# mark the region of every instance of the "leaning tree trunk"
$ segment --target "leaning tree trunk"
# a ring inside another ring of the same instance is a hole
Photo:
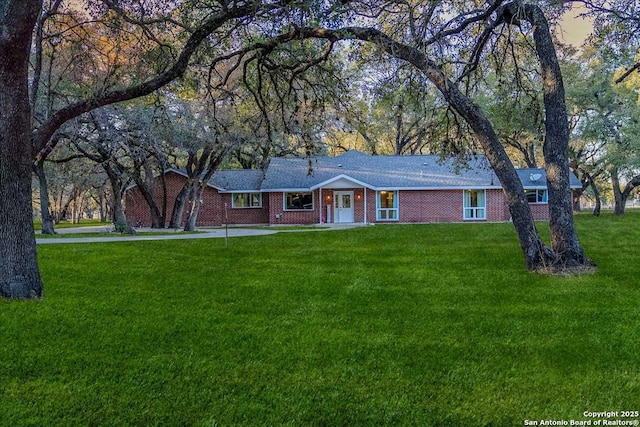
[[[181,226],[184,213],[184,209],[188,194],[191,190],[191,188],[194,184],[192,180],[188,179],[185,183],[176,197],[174,203],[170,222],[168,228],[179,229]]]
[[[135,178],[138,189],[143,197],[149,208],[151,223],[151,228],[157,229],[160,228],[164,228],[164,218],[161,212],[155,199],[155,189],[154,185],[146,182],[139,176]]]
[[[57,234],[54,228],[54,218],[50,210],[50,201],[48,191],[48,185],[44,168],[44,164],[42,161],[38,161],[34,166],[34,172],[38,178],[39,186],[39,195],[41,210],[41,218],[42,222],[41,227],[41,233],[50,235]]]
[[[145,175],[144,180],[138,179],[136,181],[145,200],[149,206],[150,210],[151,228],[155,229],[164,228],[165,224],[166,204],[166,190],[163,194],[163,203],[165,208],[162,212],[156,201],[155,194],[157,193],[156,182],[153,178],[154,175],[149,162],[145,161],[143,166],[145,170]]]
[[[595,202],[594,210],[593,211],[593,215],[597,217],[600,215],[601,211],[601,201],[600,192],[597,186],[593,180],[591,180],[591,187],[594,194]]]
[[[394,41],[384,34],[374,29],[351,27],[345,31],[335,32],[324,30],[307,30],[312,36],[327,38],[351,36],[349,37],[372,42],[393,56],[407,61],[423,72],[426,77],[433,83],[456,112],[461,115],[470,126],[480,142],[491,165],[502,185],[515,230],[524,255],[527,268],[534,271],[547,270],[553,265],[554,255],[541,239],[536,228],[533,216],[524,193],[524,189],[515,169],[491,124],[480,108],[461,92],[457,85],[447,78],[440,67],[419,50]]]
[[[0,18],[0,50],[3,54],[0,63],[0,297],[18,299],[42,297],[43,286],[37,262],[35,234],[32,218],[31,185],[33,158],[30,124],[31,120],[28,86],[28,65],[31,36],[41,4],[37,1],[14,0],[4,1]]]
[[[555,256],[551,250],[542,241],[535,226],[534,218],[525,195],[523,187],[516,170],[499,140],[491,124],[478,106],[472,103],[454,86],[450,83],[442,85],[441,90],[447,100],[470,126],[478,138],[491,165],[502,186],[515,230],[518,236],[528,270],[536,271],[545,271],[553,267]]]
[[[578,238],[574,223],[570,182],[569,156],[568,151],[570,133],[565,101],[565,94],[561,71],[547,21],[539,6],[527,4],[522,9],[517,2],[510,4],[511,16],[518,17],[522,11],[522,18],[533,24],[533,35],[536,51],[541,65],[543,81],[543,96],[545,107],[545,140],[543,146],[548,192],[548,201],[550,217],[549,225],[553,250],[556,258],[554,263],[557,268],[585,266],[594,266],[593,262],[586,257]]]
[[[197,217],[198,217],[201,201],[202,196],[204,188],[197,184],[193,184],[189,190],[188,195],[188,204],[187,217],[185,223],[184,231],[194,231],[196,228]]]

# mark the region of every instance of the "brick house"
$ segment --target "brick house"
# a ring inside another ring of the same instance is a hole
[[[198,225],[245,224],[389,223],[462,222],[466,221],[497,222],[510,220],[510,215],[500,183],[484,156],[476,156],[463,166],[436,156],[372,156],[353,150],[336,157],[294,158],[273,158],[265,172],[253,170],[223,170],[216,172],[209,182],[202,199]],[[518,172],[535,218],[541,220],[549,219],[545,169],[519,169]],[[149,225],[148,208],[136,187],[131,187],[125,199],[128,221]],[[170,215],[175,198],[187,176],[178,170],[170,170],[165,173],[167,192],[167,211]],[[579,180],[571,175],[571,188],[580,188]]]

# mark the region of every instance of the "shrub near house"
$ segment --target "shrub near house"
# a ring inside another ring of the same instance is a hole
[[[398,223],[485,221],[491,222],[508,221],[510,216],[500,183],[484,156],[475,156],[465,164],[458,164],[452,159],[444,160],[437,156],[372,156],[353,150],[336,157],[292,158],[273,158],[265,172],[254,170],[222,170],[215,173],[204,193],[197,225],[246,224],[388,223]],[[518,173],[535,218],[541,220],[548,219],[546,176],[544,169],[519,169]],[[128,220],[146,224],[150,223],[147,205],[136,187],[131,187],[126,198]],[[171,212],[173,200],[186,180],[186,174],[174,169],[167,171],[165,176],[168,190],[167,211]],[[578,180],[571,175],[571,188],[580,188]],[[162,194],[158,182],[157,197]]]

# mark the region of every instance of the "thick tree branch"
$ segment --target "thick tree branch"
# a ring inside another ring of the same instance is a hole
[[[108,91],[91,98],[69,105],[59,110],[50,117],[35,133],[32,141],[34,152],[40,158],[39,152],[46,146],[47,142],[59,127],[69,120],[80,115],[100,107],[137,98],[150,94],[174,80],[182,76],[188,67],[190,59],[202,42],[212,33],[230,20],[249,15],[254,11],[255,5],[251,4],[246,4],[217,14],[210,18],[192,33],[174,64],[167,70],[143,83],[123,89]]]
[[[626,200],[632,191],[638,187],[640,187],[640,175],[637,175],[630,180],[625,187],[623,191],[623,195],[625,199]]]
[[[418,49],[395,41],[377,29],[357,27],[348,27],[336,30],[317,28],[301,28],[296,31],[302,36],[312,38],[320,38],[334,41],[341,40],[359,40],[373,43],[379,48],[393,57],[407,61],[421,71],[438,89],[453,109],[469,124],[484,149],[486,156],[504,188],[508,205],[514,221],[522,225],[516,228],[525,257],[530,264],[528,268],[534,268],[537,263],[555,262],[553,253],[542,242],[537,233],[531,212],[524,194],[524,190],[513,165],[508,157],[491,124],[480,108],[464,95],[456,85],[448,78],[435,62]]]
[[[640,62],[636,62],[633,66],[624,72],[621,76],[616,79],[615,78],[615,83],[620,83],[622,82],[630,75],[635,71],[639,69],[640,69]]]

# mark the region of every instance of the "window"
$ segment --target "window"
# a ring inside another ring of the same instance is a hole
[[[464,220],[481,220],[486,219],[486,196],[484,190],[464,190]]]
[[[548,202],[548,197],[546,189],[539,189],[537,190],[525,190],[525,195],[529,203],[536,204],[543,204]]]
[[[313,194],[310,192],[303,192],[299,193],[284,193],[285,203],[285,210],[313,210]]]
[[[262,205],[262,193],[232,193],[232,208],[260,208]]]
[[[377,220],[398,220],[398,191],[378,191],[377,194],[377,215],[376,213]]]

